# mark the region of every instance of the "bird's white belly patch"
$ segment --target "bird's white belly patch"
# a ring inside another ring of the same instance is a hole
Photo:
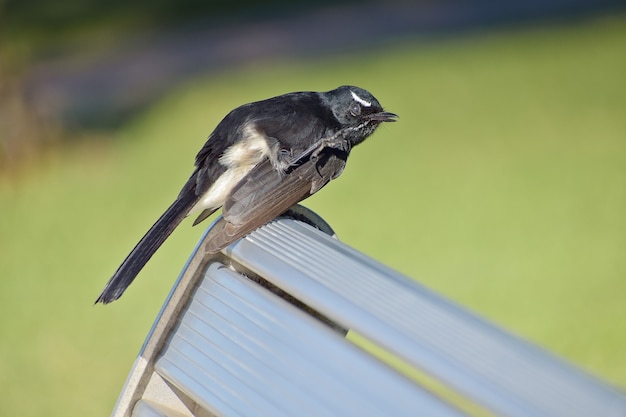
[[[242,139],[228,148],[219,158],[219,163],[228,168],[239,166],[255,165],[264,157],[268,156],[270,152],[270,148],[266,136],[258,131],[254,126],[247,126],[242,133]]]
[[[222,206],[232,189],[253,167],[270,154],[270,146],[265,135],[259,132],[253,126],[249,126],[244,129],[242,139],[235,144],[226,149],[219,159],[219,163],[227,168],[227,169],[211,186],[190,211],[189,215],[199,212],[205,209],[215,209]]]

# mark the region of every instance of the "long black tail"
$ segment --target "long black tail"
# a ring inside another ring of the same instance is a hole
[[[194,192],[183,192],[147,232],[122,263],[109,281],[96,301],[106,304],[116,300],[121,297],[125,290],[133,281],[137,275],[156,251],[186,216],[197,200]]]

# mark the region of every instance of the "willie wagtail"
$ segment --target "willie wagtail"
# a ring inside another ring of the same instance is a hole
[[[206,250],[211,253],[218,251],[283,213],[295,204],[313,194],[342,173],[352,147],[362,142],[383,122],[395,121],[397,115],[384,111],[376,98],[366,90],[351,86],[342,86],[327,92],[297,92],[243,105],[233,110],[219,123],[197,155],[195,161],[195,169],[174,202],[148,231],[126,258],[108,282],[96,302],[109,303],[119,298],[151,257],[184,218],[190,215],[197,215],[194,225],[205,219],[222,206],[223,218],[213,226],[206,239]]]

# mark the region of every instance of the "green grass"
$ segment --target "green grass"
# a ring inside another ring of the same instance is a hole
[[[72,146],[15,184],[0,182],[0,389],[0,415],[108,415],[127,373],[166,294],[202,231],[186,221],[151,261],[121,301],[106,307],[91,305],[108,278],[134,244],[171,201],[191,171],[193,158],[214,125],[237,104],[295,90],[326,90],[348,82],[371,90],[389,110],[401,115],[399,123],[386,125],[354,151],[343,176],[306,202],[335,228],[341,239],[360,250],[617,385],[626,387],[626,202],[626,18],[617,17],[566,26],[491,32],[431,43],[409,42],[353,56],[337,56],[313,62],[262,63],[191,82],[115,133],[112,141]]]

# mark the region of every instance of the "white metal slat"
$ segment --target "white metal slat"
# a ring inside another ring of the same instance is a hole
[[[288,219],[282,219],[264,226],[225,250],[226,254],[242,265],[344,326],[353,329],[418,367],[423,369],[499,413],[509,416],[578,416],[601,415],[626,416],[626,400],[619,392],[538,348],[508,334],[392,270],[307,225]]]
[[[323,340],[303,339],[301,331],[294,332],[287,328],[281,328],[278,333],[269,333],[263,329],[264,324],[257,321],[255,329],[247,327],[245,333],[241,330],[245,325],[242,321],[254,319],[254,315],[262,313],[257,309],[248,309],[240,305],[237,311],[231,309],[223,304],[225,300],[216,298],[211,294],[205,293],[205,297],[211,297],[212,310],[214,314],[210,324],[205,322],[194,326],[203,336],[211,340],[227,335],[223,347],[232,356],[245,363],[253,360],[257,362],[256,370],[262,375],[272,372],[279,374],[293,385],[308,390],[311,395],[316,394],[311,386],[323,386],[324,393],[329,390],[339,395],[344,388],[333,380],[323,381],[310,373],[304,373],[302,368],[297,365],[302,362],[312,360],[307,355],[307,350],[300,349],[299,345],[306,344],[309,350],[313,347],[319,351],[323,350],[337,359],[341,352],[328,352],[324,345]],[[277,369],[275,362],[275,356],[280,356],[282,367]],[[265,382],[260,377],[253,384],[261,385]],[[322,392],[314,401],[319,401],[324,397]],[[300,334],[300,338],[294,339],[294,334]],[[193,305],[189,311],[193,313],[195,309]],[[246,310],[253,311],[245,311],[245,317],[240,314]],[[278,326],[283,323],[271,323]],[[226,308],[219,308],[222,304]],[[199,312],[198,317],[203,313]]]
[[[459,416],[458,412],[422,390],[349,343],[332,331],[273,294],[228,269],[212,264],[208,271],[188,310],[183,313],[180,324],[156,365],[156,370],[167,379],[204,407],[220,415],[289,416],[351,415],[368,416],[392,415],[396,416],[421,414],[443,416]]]

